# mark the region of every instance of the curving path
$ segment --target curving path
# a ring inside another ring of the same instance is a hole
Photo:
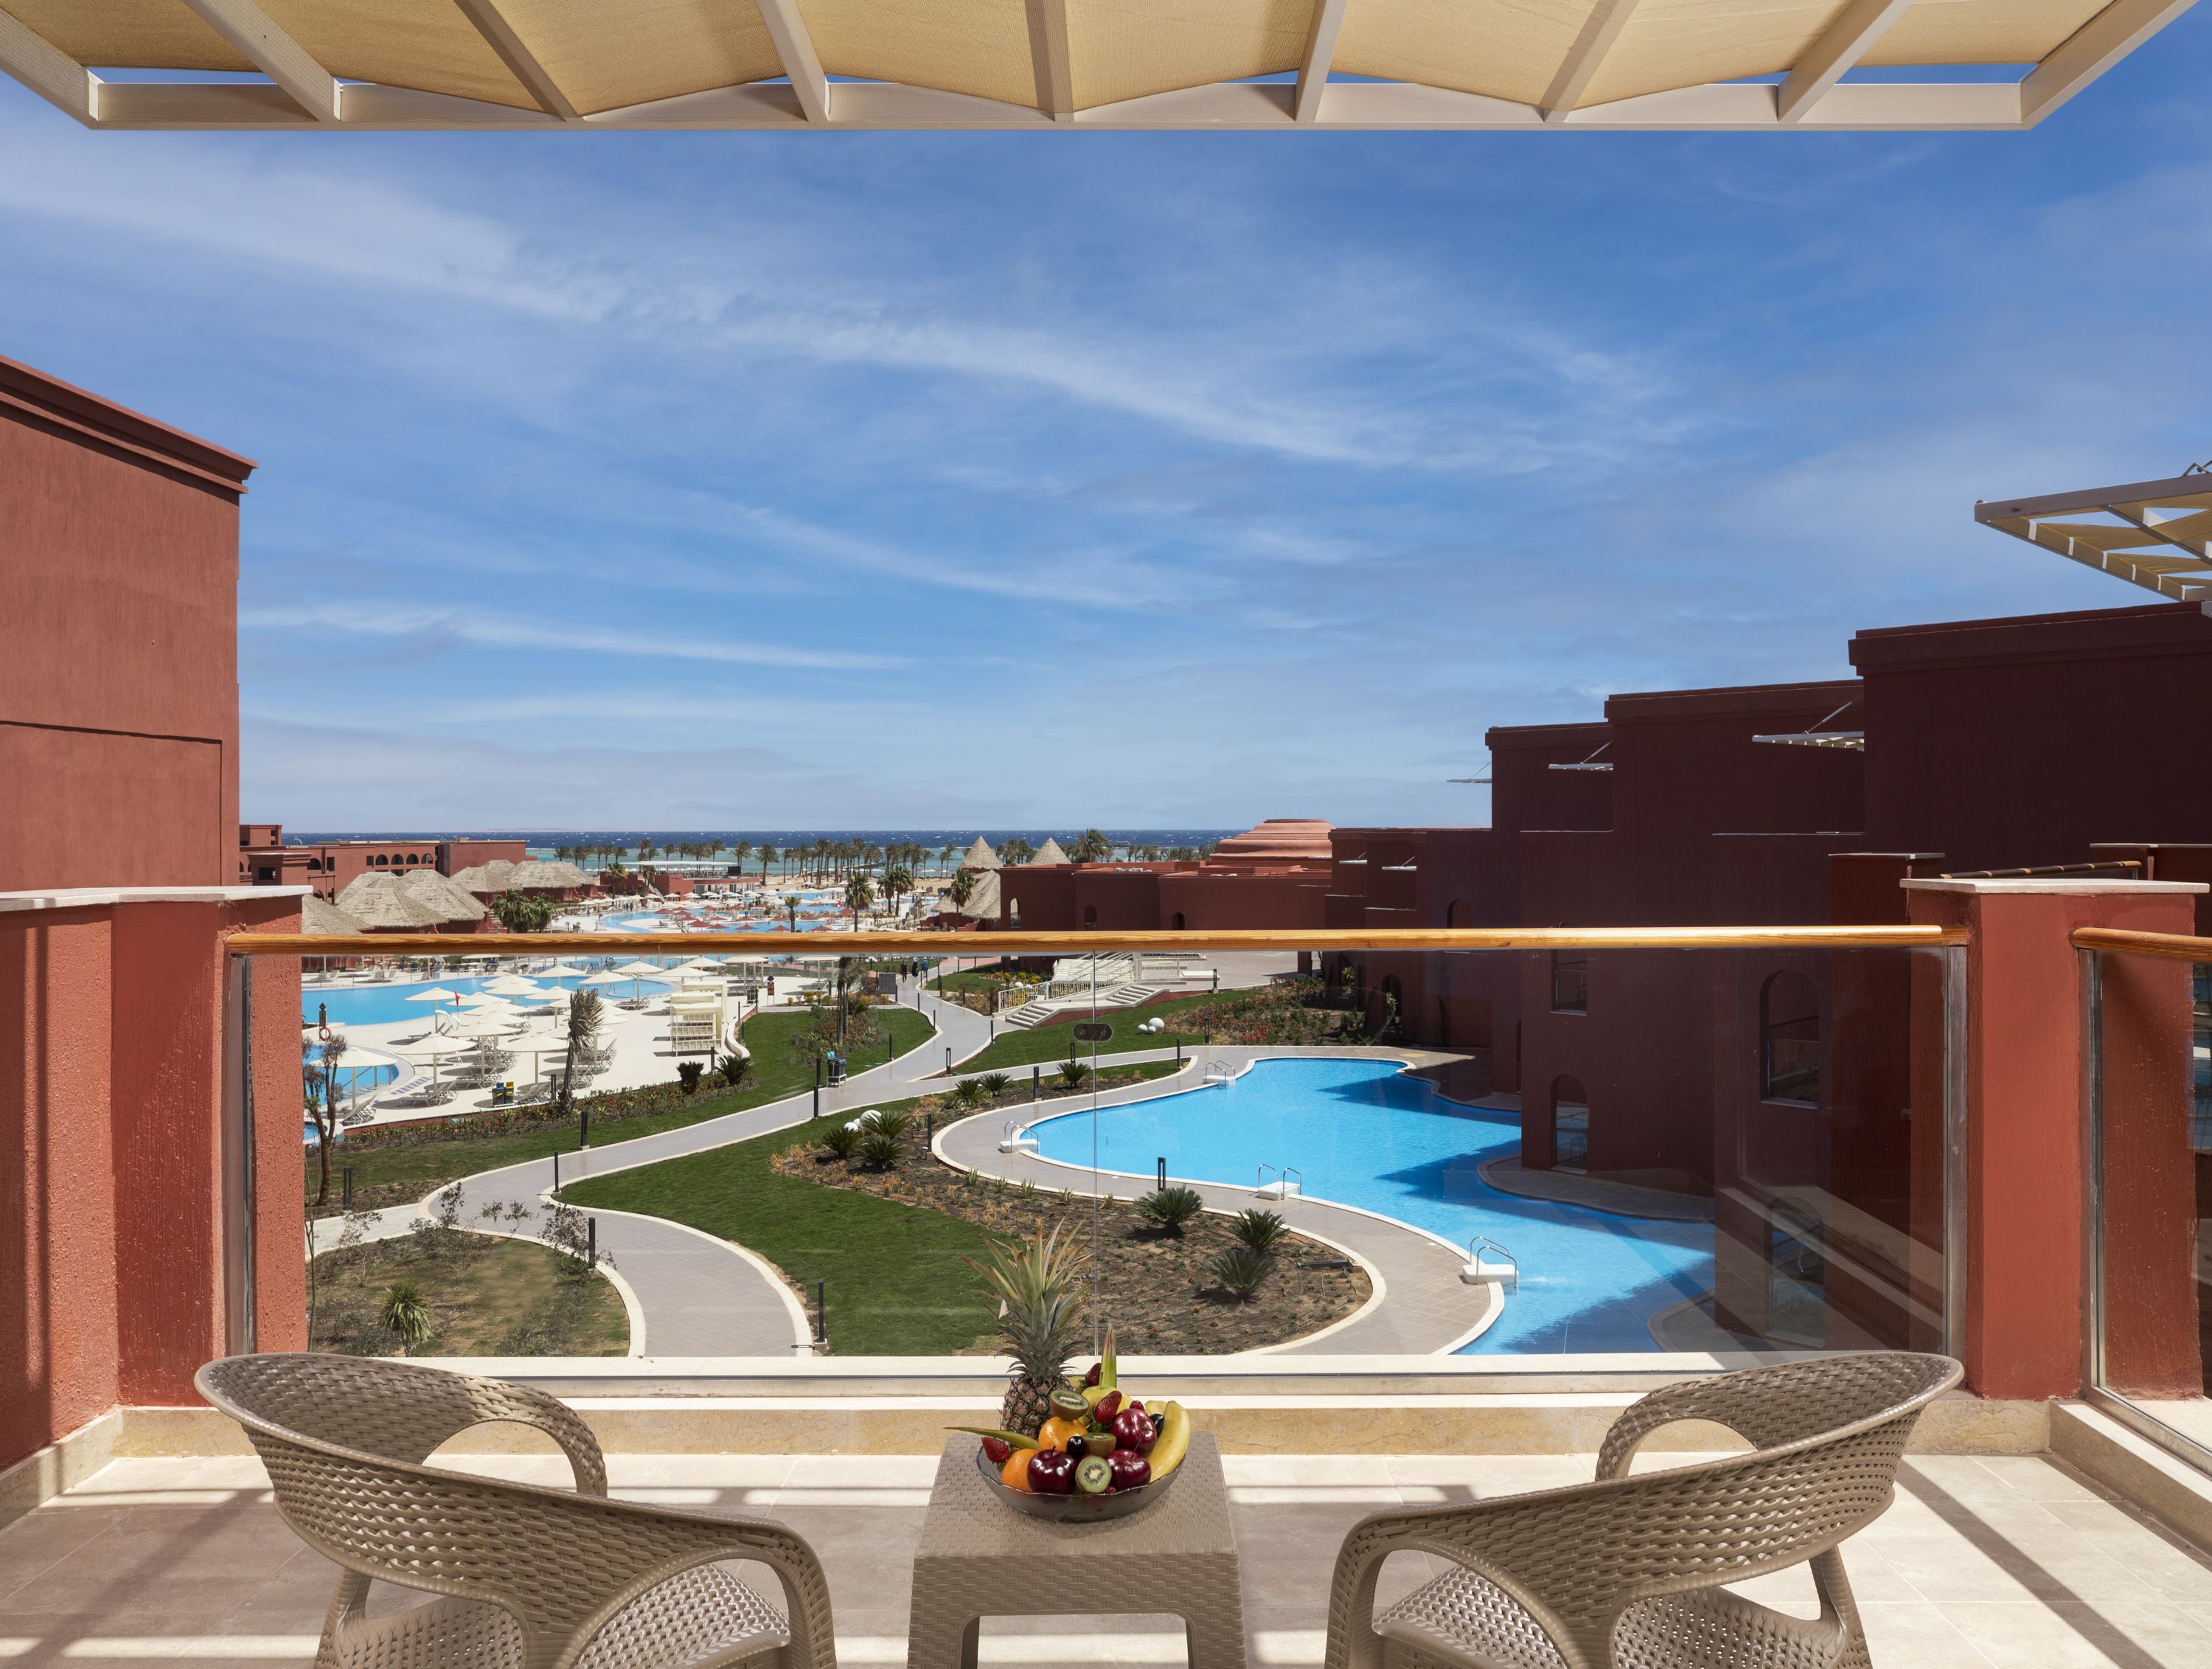
[[[1346,1251],[1366,1265],[1379,1297],[1349,1319],[1304,1339],[1272,1348],[1275,1353],[1379,1354],[1440,1354],[1457,1349],[1490,1325],[1504,1308],[1495,1288],[1464,1284],[1458,1276],[1467,1254],[1434,1234],[1364,1210],[1316,1198],[1261,1201],[1249,1187],[1175,1178],[1200,1194],[1209,1209],[1231,1214],[1260,1206],[1278,1212],[1292,1229]],[[945,1126],[936,1135],[935,1150],[946,1164],[1054,1190],[1069,1187],[1089,1172],[1024,1154],[1001,1154],[997,1148],[1009,1110],[1002,1109]],[[1260,1057],[1342,1057],[1344,1049],[1215,1046],[1192,1052],[1193,1070],[1203,1061],[1226,1063],[1239,1071]],[[1100,1093],[1101,1106],[1139,1101],[1191,1085],[1154,1081]],[[1133,1198],[1152,1189],[1152,1178],[1109,1175],[1103,1180],[1109,1197]],[[1377,1052],[1421,1065],[1455,1058],[1422,1051],[1396,1049]],[[1174,1057],[1170,1049],[1100,1057],[1101,1064]]]
[[[810,1349],[811,1326],[793,1293],[762,1259],[729,1242],[665,1219],[597,1210],[599,1246],[613,1258],[612,1276],[630,1311],[633,1355],[678,1356],[783,1355]],[[562,1153],[557,1160],[559,1182],[565,1184],[707,1150],[808,1122],[814,1108],[811,1090],[741,1112],[592,1150]],[[930,1092],[923,1080],[949,1045],[957,1062],[988,1046],[989,1026],[983,1017],[912,989],[906,985],[900,1002],[925,1014],[937,1028],[933,1039],[889,1063],[856,1074],[837,1090],[823,1092],[823,1113],[854,1112],[870,1104]],[[556,1160],[538,1159],[463,1178],[461,1222],[469,1228],[534,1240],[555,1180]],[[380,1240],[410,1233],[424,1216],[423,1203],[381,1210],[364,1238]],[[505,1209],[518,1202],[533,1215],[514,1228],[490,1226],[478,1215],[488,1203]]]

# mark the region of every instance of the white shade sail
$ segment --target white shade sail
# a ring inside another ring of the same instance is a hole
[[[112,128],[598,128],[829,129],[1448,129],[1554,131],[1577,127],[1711,130],[2021,128],[2039,121],[2190,7],[2192,0],[1171,0],[1141,5],[1080,4],[1064,0],[714,0],[714,3],[588,5],[568,0],[10,0],[0,12],[0,67],[82,124]],[[2030,66],[2018,79],[1940,82],[1925,71],[1969,65]],[[161,80],[103,79],[109,68],[173,72]],[[1887,82],[1852,72],[1922,72]],[[200,83],[176,77],[196,70],[228,77]]]

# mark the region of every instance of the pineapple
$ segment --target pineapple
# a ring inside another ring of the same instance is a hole
[[[1080,1325],[1078,1282],[1086,1258],[1075,1240],[1062,1240],[1060,1226],[1048,1233],[1040,1227],[1030,1244],[997,1246],[985,1261],[969,1260],[983,1277],[982,1295],[999,1301],[998,1335],[1017,1363],[1000,1411],[1001,1428],[1033,1435],[1049,1415],[1051,1393],[1066,1385],[1066,1366],[1088,1331]]]

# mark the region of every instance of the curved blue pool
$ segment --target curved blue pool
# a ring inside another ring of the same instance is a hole
[[[408,1001],[415,995],[436,986],[465,996],[472,994],[488,982],[485,977],[460,977],[410,983],[344,987],[308,985],[302,988],[303,1020],[314,1021],[319,1004],[326,1004],[331,1024],[368,1025],[411,1020],[427,1021],[431,1008],[442,1006]],[[634,987],[629,982],[601,988],[613,998],[629,998]],[[668,990],[668,985],[644,979],[635,988],[641,995],[653,995]],[[572,978],[556,982],[564,989],[574,989],[576,982]]]
[[[1388,1061],[1341,1059],[1263,1059],[1228,1086],[1214,1085],[1097,1112],[1098,1162],[1102,1168],[1149,1177],[1162,1156],[1172,1177],[1252,1186],[1261,1163],[1299,1170],[1306,1196],[1361,1208],[1431,1231],[1462,1247],[1479,1233],[1510,1248],[1520,1279],[1499,1320],[1468,1348],[1468,1354],[1656,1350],[1647,1324],[1652,1315],[1712,1285],[1712,1225],[1633,1219],[1504,1194],[1480,1179],[1477,1162],[1517,1150],[1518,1119],[1449,1102]],[[1033,1126],[1042,1157],[1087,1167],[1092,1161],[1091,1114],[1086,1111],[1061,1115]]]

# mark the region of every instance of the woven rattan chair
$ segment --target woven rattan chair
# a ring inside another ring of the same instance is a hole
[[[584,1422],[557,1400],[527,1387],[402,1362],[313,1353],[227,1357],[203,1367],[195,1383],[208,1402],[240,1422],[267,1467],[279,1512],[306,1543],[343,1568],[318,1652],[317,1669],[720,1669],[742,1664],[789,1669],[836,1669],[829,1588],[814,1552],[797,1534],[773,1522],[655,1508],[607,1499],[605,1462]],[[569,1458],[576,1492],[497,1481],[420,1464],[458,1432],[485,1422],[519,1422],[546,1433]],[[370,1619],[364,1605],[373,1578],[447,1597]],[[764,1562],[781,1581],[787,1605],[782,1613],[716,1564],[728,1560]]]
[[[1868,1669],[1869,1655],[1837,1544],[1887,1509],[1904,1448],[1925,1405],[1958,1382],[1961,1367],[1948,1357],[1887,1351],[1784,1364],[1667,1386],[1630,1406],[1607,1433],[1592,1484],[1445,1508],[1377,1514],[1355,1526],[1340,1551],[1331,1592],[1326,1669]],[[1630,1458],[1653,1431],[1686,1419],[1718,1422],[1755,1446],[1748,1454],[1628,1477]],[[1723,1586],[1808,1562],[1821,1605],[1818,1619],[1798,1619],[1725,1592]],[[1376,1582],[1384,1558],[1400,1550],[1429,1552],[1459,1566],[1376,1616]]]

